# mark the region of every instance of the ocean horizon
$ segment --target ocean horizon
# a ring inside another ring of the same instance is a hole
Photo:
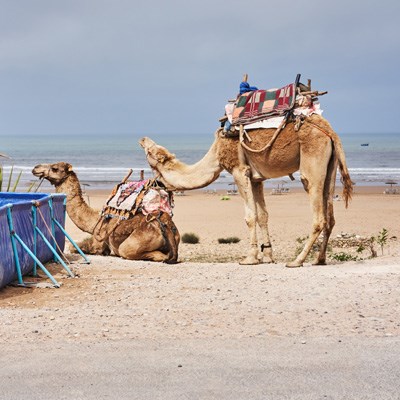
[[[14,180],[22,170],[19,188],[22,191],[37,179],[31,173],[33,166],[42,163],[53,163],[64,161],[72,164],[82,184],[91,189],[110,189],[124,178],[130,169],[134,170],[131,179],[138,179],[143,169],[146,179],[153,176],[142,149],[137,142],[141,136],[132,134],[88,135],[25,135],[1,136],[0,152],[12,157],[12,160],[0,159],[4,173],[3,189],[12,168]],[[385,185],[385,181],[392,180],[400,183],[400,133],[344,133],[339,135],[342,141],[351,178],[358,185]],[[192,165],[204,156],[214,140],[214,135],[211,133],[194,135],[174,134],[160,134],[151,136],[157,143],[166,147],[182,161]],[[221,176],[208,187],[214,189],[228,189],[233,180],[229,173],[223,171]],[[288,177],[266,180],[266,186],[272,187],[283,182],[289,186],[300,186],[299,173],[294,173],[296,179],[293,183]],[[42,188],[48,187],[47,182]]]

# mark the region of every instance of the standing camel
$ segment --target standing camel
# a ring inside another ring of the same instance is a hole
[[[66,207],[68,215],[78,228],[94,236],[78,245],[89,254],[109,254],[111,250],[115,255],[132,260],[146,260],[171,263],[177,263],[178,247],[180,239],[178,231],[169,214],[164,212],[157,218],[150,219],[141,213],[137,213],[133,218],[120,221],[119,225],[114,224],[100,224],[100,213],[89,206],[83,198],[80,183],[70,164],[63,162],[52,164],[42,164],[35,166],[32,172],[37,177],[47,179],[55,188],[57,193],[67,193],[67,203]],[[99,236],[105,238],[100,240]]]
[[[166,149],[148,138],[142,138],[139,142],[145,151],[148,163],[155,172],[158,178],[169,190],[188,190],[204,187],[216,180],[223,169],[232,174],[245,204],[245,219],[249,229],[251,249],[240,264],[257,264],[261,261],[274,262],[268,228],[268,217],[263,190],[263,180],[290,175],[299,170],[303,187],[309,195],[313,216],[312,228],[309,238],[300,254],[293,261],[286,264],[287,267],[301,267],[316,240],[322,232],[323,238],[315,264],[325,264],[327,244],[334,225],[333,199],[337,167],[341,172],[343,187],[343,197],[347,208],[352,192],[352,184],[346,163],[345,156],[340,139],[328,122],[321,116],[314,114],[306,119],[297,132],[293,122],[287,123],[278,136],[274,137],[275,129],[256,129],[247,131],[248,144],[243,143],[237,138],[225,137],[221,129],[216,131],[215,140],[208,152],[201,160],[191,166],[181,162]],[[260,258],[256,228],[256,223],[260,226],[263,238]]]

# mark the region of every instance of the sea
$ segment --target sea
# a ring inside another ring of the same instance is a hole
[[[151,178],[153,174],[147,163],[143,150],[138,143],[140,137],[132,134],[88,135],[28,135],[0,136],[0,153],[7,154],[11,159],[0,158],[0,163],[3,169],[3,191],[7,188],[10,175],[11,175],[11,188],[21,171],[22,172],[18,186],[18,191],[25,191],[31,184],[39,181],[31,173],[32,168],[38,164],[64,161],[72,164],[84,189],[111,189],[125,177],[130,169],[134,171],[129,179],[135,180],[140,178],[140,171],[144,171],[145,178]],[[347,162],[352,180],[358,185],[368,185],[385,186],[386,182],[393,181],[400,185],[400,133],[344,133],[340,135],[346,155]],[[213,132],[208,134],[165,134],[151,136],[157,143],[166,147],[182,161],[192,165],[204,156],[214,140]],[[223,172],[218,179],[204,190],[219,190],[232,189],[233,179],[229,173]],[[273,188],[278,185],[301,186],[298,172],[293,182],[287,177],[265,181],[265,186]],[[39,190],[44,192],[50,185],[46,181]]]

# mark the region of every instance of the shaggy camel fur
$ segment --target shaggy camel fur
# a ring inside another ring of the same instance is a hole
[[[178,249],[180,237],[177,229],[170,216],[163,212],[158,221],[156,218],[148,218],[141,213],[136,214],[132,219],[122,220],[118,225],[118,219],[106,222],[100,217],[100,213],[89,206],[83,199],[80,183],[70,164],[63,162],[53,164],[42,164],[35,166],[32,172],[35,176],[46,179],[55,186],[57,193],[67,193],[67,213],[76,226],[86,232],[94,235],[79,244],[82,250],[90,254],[110,254],[111,250],[115,255],[132,260],[146,260],[171,263],[177,263]]]
[[[232,174],[245,204],[245,219],[249,229],[251,249],[241,264],[256,264],[261,261],[273,262],[272,248],[268,230],[268,219],[263,190],[263,180],[290,175],[299,169],[304,188],[309,195],[313,216],[312,230],[303,249],[294,261],[287,264],[288,268],[302,266],[316,239],[323,233],[323,238],[316,264],[325,264],[327,244],[334,225],[333,199],[337,166],[341,172],[343,187],[343,196],[347,208],[352,192],[352,184],[346,164],[345,156],[340,139],[325,119],[318,115],[313,115],[305,120],[296,133],[294,123],[289,122],[276,138],[269,148],[259,152],[270,142],[274,135],[276,129],[257,129],[249,131],[247,142],[243,148],[239,139],[224,137],[221,129],[217,130],[215,141],[203,159],[192,165],[185,165],[166,149],[148,138],[142,138],[139,142],[144,149],[150,166],[157,174],[159,179],[171,190],[189,190],[203,187],[214,181],[224,169]],[[258,246],[256,224],[260,226],[263,238],[260,257]]]

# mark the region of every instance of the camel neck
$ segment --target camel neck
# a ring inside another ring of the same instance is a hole
[[[204,187],[216,180],[223,169],[220,165],[217,155],[218,140],[216,139],[204,157],[196,163],[191,165],[188,165],[182,162],[177,159],[171,160],[164,166],[158,169],[166,183],[171,185],[178,190],[185,190],[196,189]]]
[[[94,228],[99,218],[99,212],[91,208],[85,201],[82,194],[80,183],[76,175],[73,172],[65,181],[56,187],[56,193],[65,193],[67,197],[67,203],[66,208],[68,215],[77,227],[83,231],[89,233],[93,233]]]

